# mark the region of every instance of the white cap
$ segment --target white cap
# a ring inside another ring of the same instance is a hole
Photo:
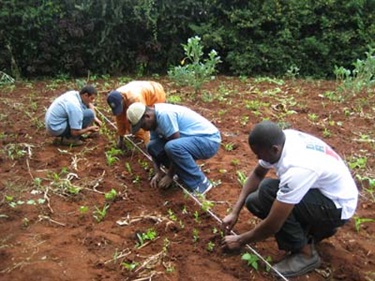
[[[146,106],[142,103],[138,102],[134,102],[136,103],[131,104],[127,110],[127,118],[132,125],[132,134],[134,134],[137,132],[138,132],[142,125],[142,116],[143,118],[145,111],[146,113]]]

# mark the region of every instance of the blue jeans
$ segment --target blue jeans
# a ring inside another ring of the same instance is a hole
[[[216,154],[220,146],[220,143],[215,142],[201,136],[194,136],[190,137],[183,137],[167,141],[167,140],[160,138],[151,140],[147,146],[148,153],[152,156],[153,160],[158,166],[163,165],[168,168],[172,165],[175,169],[177,175],[188,188],[195,190],[199,185],[203,183],[206,177],[195,161],[199,159],[206,159],[210,158]]]
[[[93,110],[89,109],[85,109],[84,111],[83,109],[83,115],[82,128],[86,128],[92,124],[94,120],[95,116]],[[71,129],[69,124],[69,120],[67,120],[67,126],[63,133],[58,137],[65,137],[70,138],[72,137],[71,133]]]
[[[310,236],[316,243],[333,235],[338,227],[344,225],[348,220],[341,220],[341,209],[337,209],[332,200],[326,197],[317,189],[310,189],[300,202],[294,206],[293,210],[279,231],[275,236],[279,249],[294,252],[298,252],[307,244]],[[279,180],[266,178],[260,183],[259,188],[248,196],[245,203],[248,210],[256,216],[262,219],[266,219],[276,197],[279,185]]]

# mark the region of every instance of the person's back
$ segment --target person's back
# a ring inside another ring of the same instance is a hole
[[[47,111],[45,117],[45,122],[48,133],[54,136],[58,136],[62,134],[66,128],[66,123],[69,116],[73,117],[78,116],[82,114],[82,110],[85,109],[83,104],[80,102],[79,93],[80,92],[72,90],[65,93],[55,99],[50,106]]]
[[[208,136],[213,134],[218,133],[218,129],[209,121],[201,115],[194,111],[186,107],[182,106],[164,103],[155,104],[155,109],[157,126],[156,133],[162,134],[163,136],[167,138],[175,132],[178,131],[181,137],[196,136]],[[214,141],[220,142],[220,138],[215,138]]]
[[[321,140],[309,134],[294,130],[284,130],[286,138],[282,155],[278,163],[274,167],[280,179],[280,187],[287,186],[289,190],[280,189],[278,193],[277,199],[284,203],[294,204],[298,203],[306,193],[308,188],[314,188],[318,189],[338,206],[343,207],[342,219],[347,219],[352,216],[356,208],[358,192],[354,181],[348,168],[338,154],[327,144]],[[267,165],[265,161],[260,161],[270,168],[274,165]]]
[[[156,103],[162,103],[166,101],[166,94],[161,84],[153,81],[132,81],[124,85],[109,93],[107,98],[107,102],[112,109],[113,115],[115,115],[117,127],[118,141],[117,145],[120,149],[124,149],[125,145],[123,139],[124,135],[130,132],[130,125],[126,115],[129,106],[137,101],[147,106],[152,106]],[[149,142],[150,134],[141,129],[135,136],[146,144]]]
[[[116,90],[125,96],[126,110],[133,102],[141,102],[148,106],[152,106],[156,103],[166,102],[166,95],[164,90],[161,84],[157,82],[151,81],[131,81],[125,85],[118,88]]]

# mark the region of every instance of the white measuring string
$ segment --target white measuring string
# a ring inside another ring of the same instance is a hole
[[[286,281],[288,281],[288,279],[284,276],[276,269],[264,258],[253,248],[248,244],[246,244],[246,247],[261,260],[265,263],[267,267],[271,269],[282,279]],[[147,158],[151,161],[152,161],[152,157],[148,154],[141,148],[130,138],[131,134],[127,135],[124,135],[125,140],[126,139],[136,148]],[[202,208],[202,204],[197,197],[196,197],[189,191],[178,182],[174,179],[174,183],[178,186],[187,194]],[[110,120],[100,111],[96,108],[95,108],[98,113],[117,131],[117,126]],[[215,214],[210,210],[205,211],[208,212],[215,220],[221,224],[222,224],[222,220]],[[232,230],[231,229],[231,234],[237,236],[237,234]],[[164,169],[163,172],[165,172]]]

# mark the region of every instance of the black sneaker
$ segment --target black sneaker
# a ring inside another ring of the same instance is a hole
[[[293,277],[305,274],[317,268],[321,265],[321,260],[313,244],[311,244],[312,250],[312,256],[307,258],[305,254],[299,253],[291,254],[281,261],[273,266],[279,273],[286,277]]]
[[[61,140],[60,144],[62,145],[69,146],[79,146],[84,144],[84,142],[78,138],[72,138],[62,137]]]

